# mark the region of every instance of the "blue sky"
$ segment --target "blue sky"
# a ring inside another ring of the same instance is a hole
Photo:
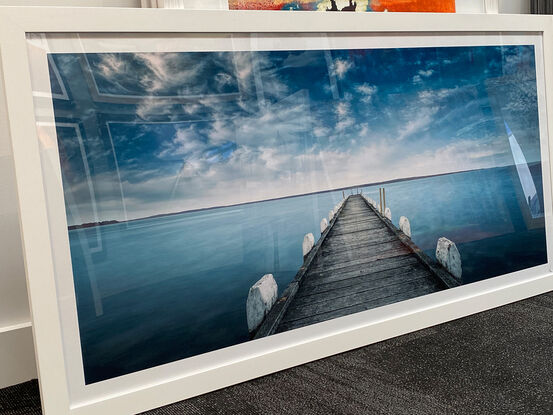
[[[509,124],[529,162],[540,160],[534,55],[533,46],[492,46],[361,50],[238,52],[67,54],[53,56],[71,100],[53,100],[57,122],[78,124],[86,152],[86,168],[74,128],[58,127],[67,199],[79,214],[69,222],[133,218],[156,214],[259,200],[407,177],[513,164],[504,122]],[[91,194],[95,200],[95,212],[91,207]]]

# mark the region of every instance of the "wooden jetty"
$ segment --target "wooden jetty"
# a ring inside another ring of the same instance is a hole
[[[294,279],[274,304],[255,333],[254,338],[262,337],[416,297],[459,285],[459,281],[446,269],[423,253],[412,241],[362,195],[356,194],[348,197],[333,216],[316,244],[304,258],[304,262]]]

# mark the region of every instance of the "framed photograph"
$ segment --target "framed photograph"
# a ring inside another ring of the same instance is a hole
[[[2,79],[6,93],[9,131],[15,162],[24,250],[43,406],[45,415],[117,414],[136,413],[317,359],[512,302],[553,289],[552,273],[550,144],[552,69],[551,17],[536,16],[344,14],[338,21],[326,13],[293,13],[155,10],[32,8],[1,8],[0,17]]]
[[[228,4],[230,10],[277,10],[318,11],[343,11],[348,12],[352,11],[363,12],[428,12],[455,13],[455,0],[363,0],[298,0],[229,0]]]

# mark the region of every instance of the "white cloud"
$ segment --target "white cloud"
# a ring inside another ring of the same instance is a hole
[[[398,130],[397,139],[401,141],[413,134],[420,132],[426,129],[434,120],[434,116],[439,110],[439,106],[429,106],[427,107],[422,107],[417,111],[413,111],[408,119],[404,121],[402,126]]]
[[[104,53],[96,55],[101,59],[100,60],[97,66],[97,69],[104,77],[109,78],[113,77],[114,75],[118,75],[125,72],[126,60],[121,59],[118,54]]]
[[[282,99],[288,92],[288,85],[284,83],[277,72],[274,64],[266,53],[260,52],[253,54],[249,52],[236,52],[232,54],[239,88],[241,93],[248,94],[257,95],[258,99],[265,99],[269,98],[276,99]]]
[[[445,88],[434,90],[423,90],[418,93],[418,98],[422,104],[426,104],[426,105],[435,103],[450,97],[462,91],[473,86],[465,86],[462,88],[457,87],[451,88]]]
[[[266,168],[276,171],[280,172],[284,169],[290,169],[290,162],[293,156],[292,154],[286,153],[280,151],[276,148],[266,147],[259,147],[260,154],[259,159],[263,162]]]
[[[421,83],[423,79],[428,78],[435,72],[433,69],[429,69],[425,70],[419,70],[417,74],[413,77],[413,83],[417,83],[415,84]]]
[[[233,123],[225,120],[217,119],[211,125],[210,131],[207,134],[211,143],[219,143],[227,141],[235,141],[235,127]]]
[[[338,58],[334,60],[333,65],[334,67],[333,72],[338,78],[338,79],[342,80],[346,74],[353,66],[352,62],[350,61]]]
[[[414,171],[426,172],[422,174],[435,174],[456,171],[497,166],[495,160],[505,154],[505,148],[502,144],[502,140],[493,139],[484,142],[480,139],[466,139],[464,140],[457,140],[432,150],[427,150],[419,154],[414,154],[404,161],[406,164],[412,166]]]
[[[208,166],[208,161],[201,157],[191,157],[185,161],[181,170],[180,174],[180,178],[190,178],[194,177],[199,176],[207,170]]]
[[[196,102],[188,102],[184,104],[182,104],[182,108],[185,113],[189,115],[192,115],[198,113],[198,112],[202,107],[201,105]]]
[[[363,84],[357,86],[356,89],[362,96],[361,100],[367,104],[372,102],[372,99],[374,95],[377,91],[377,87],[373,85],[371,85],[367,83],[363,83]]]
[[[370,131],[369,127],[367,123],[365,123],[361,125],[361,128],[359,132],[359,137],[362,138],[366,138],[368,135]]]
[[[340,101],[336,107],[335,112],[336,110],[337,122],[335,128],[335,133],[342,133],[354,124],[354,121],[350,114],[351,114],[351,108],[349,102],[345,101]]]
[[[418,73],[421,77],[427,78],[431,76],[434,72],[434,70],[430,69],[426,69],[428,70],[419,70]]]
[[[327,136],[330,134],[330,128],[318,126],[313,129],[313,134],[317,137],[319,138]]]
[[[252,72],[251,54],[247,52],[234,52],[233,55],[233,62],[235,67],[236,75],[240,85],[241,90],[246,89],[249,85],[249,83]]]
[[[340,133],[344,131],[348,128],[354,125],[354,120],[350,117],[345,117],[344,119],[340,119],[337,123],[336,126],[336,130],[339,134]]]
[[[299,145],[298,137],[304,136],[312,132],[313,120],[309,105],[309,97],[306,91],[300,91],[270,106],[263,109],[256,115],[249,117],[241,117],[234,120],[235,132],[235,136],[234,141],[239,145],[271,145],[281,145],[285,143],[291,145]]]
[[[340,101],[336,107],[336,113],[338,117],[342,117],[347,116],[350,110],[350,104],[344,101]]]
[[[179,155],[183,154],[187,154],[191,152],[203,150],[206,146],[204,142],[202,142],[198,134],[195,130],[194,125],[192,125],[186,128],[181,128],[177,129],[173,142],[177,147],[173,150],[173,154]]]
[[[185,156],[192,157],[193,153],[198,153],[203,151],[207,148],[207,144],[202,139],[201,135],[197,132],[195,124],[191,124],[186,127],[181,127],[177,129],[175,134],[172,139],[165,142],[162,149],[156,156],[161,158],[168,157],[173,158],[176,156]]]
[[[232,76],[227,73],[221,72],[220,72],[215,75],[215,80],[218,87],[221,88],[227,85],[228,85],[232,84],[233,78]]]
[[[153,98],[144,98],[137,106],[136,113],[140,118],[144,119],[148,119],[152,115],[168,115],[171,113],[170,108],[167,101],[165,100]]]
[[[200,82],[200,78],[206,65],[207,60],[189,58],[185,61],[182,60],[184,55],[177,53],[138,53],[134,55],[149,71],[145,72],[140,78],[140,85],[147,91],[153,92],[166,91],[177,91],[179,95],[196,95],[205,83],[205,80]]]

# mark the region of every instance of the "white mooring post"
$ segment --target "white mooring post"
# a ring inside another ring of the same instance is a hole
[[[385,209],[384,216],[391,221],[392,217],[391,211],[390,208],[386,207]]]
[[[411,230],[410,223],[407,217],[403,216],[401,216],[399,220],[399,225],[400,229],[403,233],[409,237],[411,237]]]
[[[272,274],[265,274],[262,278],[255,283],[250,289],[248,294],[246,306],[247,322],[249,332],[252,332],[260,326],[265,316],[266,316],[277,299],[278,288],[275,280]]]
[[[332,221],[332,220],[334,216],[334,212],[335,211],[331,210],[329,212],[329,222]]]
[[[442,237],[437,241],[436,253],[436,257],[437,261],[453,275],[457,280],[462,281],[462,270],[461,259],[460,254],[455,244],[455,243],[444,237]]]
[[[321,234],[325,231],[328,226],[328,222],[326,218],[323,218],[320,223],[320,228]]]
[[[309,252],[310,252],[313,247],[315,243],[314,236],[312,233],[307,233],[304,237],[302,245],[302,250],[304,258]]]

